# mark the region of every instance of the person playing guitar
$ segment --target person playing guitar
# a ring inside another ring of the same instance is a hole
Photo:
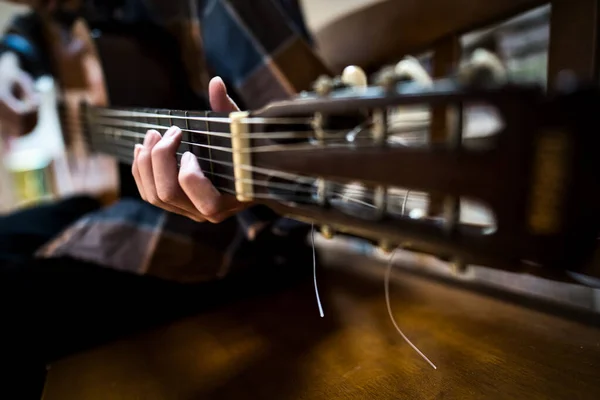
[[[149,131],[143,144],[135,148],[135,162],[131,170],[142,199],[168,212],[163,212],[137,199],[125,199],[102,211],[96,199],[76,197],[0,217],[0,261],[2,314],[9,331],[9,348],[2,362],[9,375],[34,379],[44,364],[79,348],[134,328],[200,307],[202,296],[224,296],[231,291],[215,292],[209,282],[229,274],[231,261],[260,266],[261,271],[272,271],[269,267],[283,264],[305,266],[311,262],[310,249],[305,246],[306,225],[280,218],[270,210],[239,203],[233,196],[222,194],[206,179],[198,163],[186,158],[179,174],[171,159],[174,147],[181,139],[181,131],[175,126],[165,132]],[[105,12],[96,15],[129,15],[124,11],[144,7],[138,2],[92,2],[40,0],[31,2],[35,12],[16,19],[0,44],[0,116],[3,140],[34,127],[38,103],[32,82],[41,75],[54,75],[62,88],[85,87],[89,105],[103,105],[109,101],[102,80],[102,69],[93,48],[80,28],[84,11],[102,6]],[[233,12],[220,1],[195,11],[201,17],[207,63],[216,76],[206,88],[212,110],[226,112],[237,110],[237,105],[228,94],[224,81],[235,82],[233,96],[243,101],[245,107],[259,107],[272,100],[284,98],[304,89],[326,69],[309,47],[307,38],[298,32],[306,32],[294,2],[274,0],[263,5],[268,11],[259,17],[278,19],[271,22],[287,34],[282,41],[293,37],[300,55],[311,68],[299,77],[282,68],[275,71],[265,68],[260,77],[248,75],[263,59],[256,59],[257,48],[246,48],[246,59],[223,45],[236,40],[238,51],[246,46],[260,46],[260,40],[267,40],[263,30],[255,34],[259,41],[251,44],[238,28],[226,34],[214,24],[218,13]],[[175,243],[161,232],[170,229],[186,239]],[[122,223],[102,232],[107,217],[121,219]],[[11,306],[15,298],[27,299],[30,305]],[[221,224],[190,224],[189,219]],[[147,236],[149,220],[154,224],[152,234]],[[177,258],[187,252],[187,259],[178,263]],[[258,18],[260,11],[255,10],[248,18]],[[283,9],[289,12],[289,18],[280,18]],[[182,214],[187,221],[178,220],[174,214]],[[236,20],[230,16],[229,23],[235,28]],[[184,273],[183,264],[193,267]],[[74,308],[86,308],[83,315]],[[84,232],[100,232],[98,237]],[[189,283],[182,286],[169,281]],[[132,221],[140,227],[132,230]],[[255,270],[250,276],[262,275]],[[285,273],[292,276],[293,267]],[[153,275],[161,279],[138,275]],[[177,225],[186,229],[172,229]],[[146,11],[133,14],[147,15]]]

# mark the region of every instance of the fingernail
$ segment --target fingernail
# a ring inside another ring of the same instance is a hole
[[[193,157],[192,153],[190,152],[185,152],[182,157],[181,164],[182,162],[182,166],[186,166],[192,161]]]
[[[226,95],[227,93],[227,87],[224,81],[220,76],[216,76],[215,78],[214,76],[214,80],[220,84],[224,89]]]
[[[213,79],[217,82],[222,83],[224,86],[224,82],[223,79],[219,76],[215,76]]]
[[[143,146],[140,144],[136,144],[134,148],[134,158],[138,158],[137,157],[142,149],[143,149]]]
[[[173,137],[180,132],[181,132],[181,129],[179,127],[175,126],[171,126],[167,131],[164,136],[163,138],[171,138]]]
[[[157,135],[160,139],[160,134],[159,134],[155,131],[148,131],[145,137],[144,142],[144,146],[150,146],[156,143],[159,139],[157,141]]]

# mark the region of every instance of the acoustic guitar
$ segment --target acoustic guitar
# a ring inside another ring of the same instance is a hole
[[[163,130],[177,124],[184,133],[177,157],[190,150],[198,159],[204,172],[220,191],[237,197],[239,201],[263,203],[284,215],[321,226],[322,233],[329,238],[336,232],[363,237],[386,248],[401,247],[488,266],[564,278],[566,271],[593,274],[587,267],[596,246],[599,225],[598,138],[600,96],[596,88],[577,87],[559,94],[546,94],[540,87],[516,85],[480,76],[495,77],[493,66],[482,64],[480,70],[463,69],[462,75],[434,81],[419,78],[417,72],[409,82],[401,69],[383,71],[375,85],[367,86],[365,77],[354,67],[338,78],[324,77],[316,82],[314,90],[254,111],[225,114],[201,110],[207,106],[188,90],[181,68],[165,54],[177,47],[153,29],[100,26],[90,29],[90,44],[98,58],[107,102],[85,102],[62,113],[65,135],[80,144],[81,153],[110,155],[124,165],[132,161],[134,144],[141,142],[147,129]],[[427,139],[427,110],[434,105],[446,105],[454,128],[449,141],[433,143]],[[465,136],[473,107],[490,111],[496,123],[493,134],[473,139]],[[476,201],[489,209],[485,224],[467,223],[460,217],[467,201]],[[445,213],[439,217],[425,214],[427,198],[432,194],[445,197]]]

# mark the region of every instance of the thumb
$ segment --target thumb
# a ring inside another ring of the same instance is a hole
[[[233,101],[227,94],[227,90],[225,85],[223,81],[220,77],[214,77],[209,83],[209,99],[212,110],[216,112],[228,112],[239,111],[239,109]]]

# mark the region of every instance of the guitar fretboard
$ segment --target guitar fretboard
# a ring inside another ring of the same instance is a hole
[[[170,126],[177,125],[182,131],[182,141],[176,153],[177,162],[180,163],[182,155],[188,151],[196,156],[201,167],[207,178],[218,188],[225,191],[235,191],[233,160],[231,149],[230,128],[228,114],[223,113],[140,108],[132,108],[124,109],[88,107],[82,110],[82,117],[84,129],[84,136],[91,151],[108,154],[125,163],[131,163],[133,159],[134,145],[143,143],[146,132],[150,129],[156,130],[162,135]]]

